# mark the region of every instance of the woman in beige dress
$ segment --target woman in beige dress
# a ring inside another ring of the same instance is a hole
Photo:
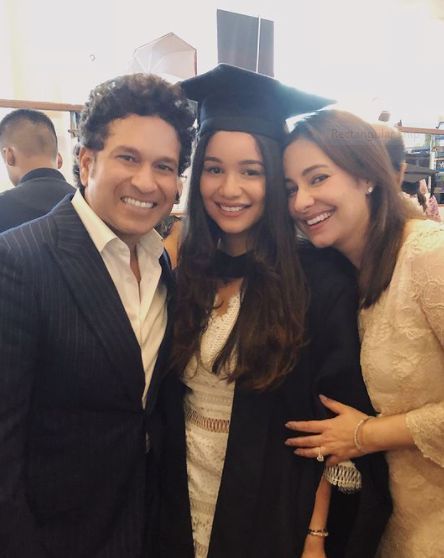
[[[387,154],[369,125],[351,114],[328,110],[314,114],[297,124],[286,146],[284,160],[290,212],[302,232],[318,247],[333,246],[347,257],[356,268],[361,292],[360,329],[362,346],[361,361],[364,378],[378,417],[369,417],[351,407],[321,396],[321,400],[336,416],[325,421],[293,422],[286,425],[307,435],[287,440],[298,455],[314,459],[320,452],[329,456],[330,464],[367,453],[386,451],[394,510],[379,550],[379,556],[385,558],[444,558],[444,424],[444,226],[430,221],[410,218],[391,171]]]

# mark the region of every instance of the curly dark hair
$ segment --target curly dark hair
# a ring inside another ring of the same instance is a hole
[[[133,114],[141,116],[158,116],[170,124],[176,130],[181,147],[178,171],[180,175],[189,166],[194,130],[193,125],[195,118],[189,103],[179,86],[170,84],[158,76],[140,73],[120,76],[102,83],[92,90],[80,116],[79,127],[79,140],[81,145],[96,151],[103,150],[108,134],[108,126],[113,121]],[[79,181],[75,160],[74,162],[74,174],[79,188],[84,188]]]

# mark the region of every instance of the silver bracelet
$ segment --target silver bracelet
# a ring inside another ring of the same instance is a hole
[[[365,422],[366,422],[373,418],[375,418],[371,416],[366,416],[366,417],[360,420],[357,424],[355,428],[353,438],[354,444],[356,448],[359,452],[364,453],[365,451],[361,443],[360,436],[359,438],[360,431]]]
[[[324,538],[328,537],[329,535],[328,531],[325,529],[314,529],[308,528],[308,535]]]

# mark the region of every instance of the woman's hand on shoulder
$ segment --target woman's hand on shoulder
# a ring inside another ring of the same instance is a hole
[[[296,448],[293,452],[297,455],[308,458],[321,458],[328,456],[327,465],[334,465],[363,454],[355,446],[355,433],[358,425],[367,415],[351,407],[321,395],[320,398],[324,406],[337,415],[333,418],[315,421],[292,421],[285,423],[288,429],[304,434],[304,435],[286,439],[286,445]]]

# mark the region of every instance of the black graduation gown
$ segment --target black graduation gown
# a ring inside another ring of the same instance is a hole
[[[297,558],[301,554],[313,508],[315,495],[324,466],[313,459],[299,458],[283,443],[290,433],[285,427],[286,421],[327,418],[328,413],[319,401],[318,394],[322,394],[371,413],[372,409],[360,372],[359,357],[359,340],[356,323],[357,295],[355,279],[346,262],[332,250],[306,249],[301,250],[301,258],[311,290],[308,318],[308,343],[293,371],[278,388],[264,393],[248,391],[236,385],[235,390],[227,449],[210,542],[208,558]],[[194,554],[187,484],[185,431],[182,398],[185,389],[181,381],[171,375],[163,384],[161,406],[164,412],[164,451],[162,468],[157,557],[162,558],[193,558]],[[369,558],[374,556],[378,542],[391,511],[386,464],[381,453],[355,460],[363,478],[363,488],[357,495],[342,495],[333,488],[328,527],[331,533],[327,541],[327,558]]]

